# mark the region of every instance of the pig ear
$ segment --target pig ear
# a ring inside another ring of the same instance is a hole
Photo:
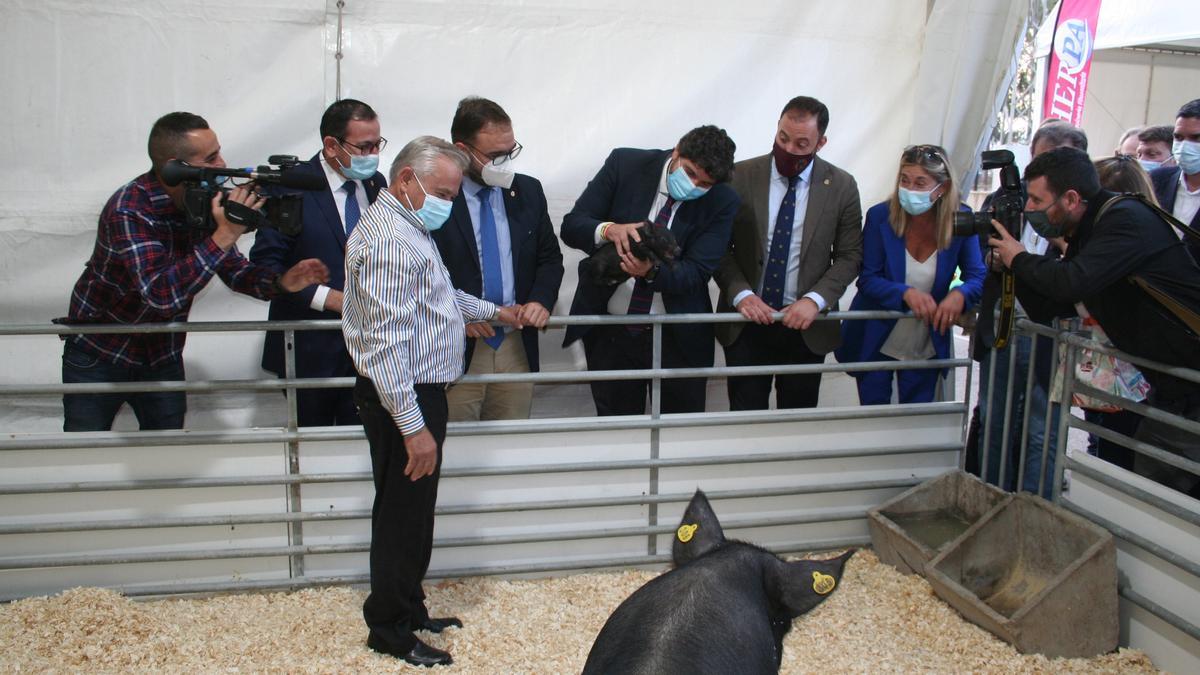
[[[771,594],[790,614],[793,618],[809,611],[818,605],[835,590],[840,583],[845,563],[856,552],[852,549],[838,557],[826,560],[807,560],[791,562],[778,566],[772,566],[768,580],[768,588]]]
[[[722,528],[703,491],[697,490],[684,513],[673,540],[672,553],[674,565],[680,566],[726,543]]]

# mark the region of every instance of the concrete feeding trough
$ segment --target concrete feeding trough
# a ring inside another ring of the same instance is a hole
[[[1089,657],[1116,649],[1118,640],[1118,609],[1116,551],[1112,535],[1103,528],[1032,495],[1021,494],[993,512],[943,551],[926,566],[926,576],[939,597],[959,611],[967,619],[1012,644],[1020,653],[1039,653],[1051,657]]]
[[[965,533],[988,513],[1011,499],[1010,495],[962,471],[950,471],[912,488],[878,507],[868,511],[868,521],[873,547],[879,559],[907,574],[923,574],[925,565],[947,546]]]

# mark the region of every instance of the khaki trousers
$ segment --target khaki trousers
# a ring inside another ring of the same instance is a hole
[[[533,383],[474,383],[453,385],[446,394],[449,407],[449,422],[514,419],[526,419],[530,416],[533,388]],[[521,333],[509,329],[499,349],[494,351],[483,339],[476,339],[468,375],[476,375],[506,373],[528,373],[529,368]]]

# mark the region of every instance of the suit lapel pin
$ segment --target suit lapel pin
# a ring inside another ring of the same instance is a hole
[[[510,193],[510,197],[514,197],[516,196],[516,192],[515,190],[511,190]]]
[[[825,180],[824,178],[823,184],[827,186],[831,183],[830,179],[826,178]]]

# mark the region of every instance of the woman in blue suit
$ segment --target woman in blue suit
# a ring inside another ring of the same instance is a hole
[[[899,320],[850,320],[842,323],[843,342],[836,355],[841,362],[944,359],[951,355],[951,329],[959,315],[979,301],[985,272],[977,236],[959,237],[952,236],[953,216],[959,206],[959,192],[945,151],[937,145],[917,145],[903,150],[896,189],[888,200],[868,209],[863,230],[864,260],[851,310],[910,310],[915,318]],[[901,403],[928,402],[934,399],[937,381],[946,369],[855,372],[861,405],[889,404],[895,378]],[[962,269],[962,285],[950,290],[956,268]]]

